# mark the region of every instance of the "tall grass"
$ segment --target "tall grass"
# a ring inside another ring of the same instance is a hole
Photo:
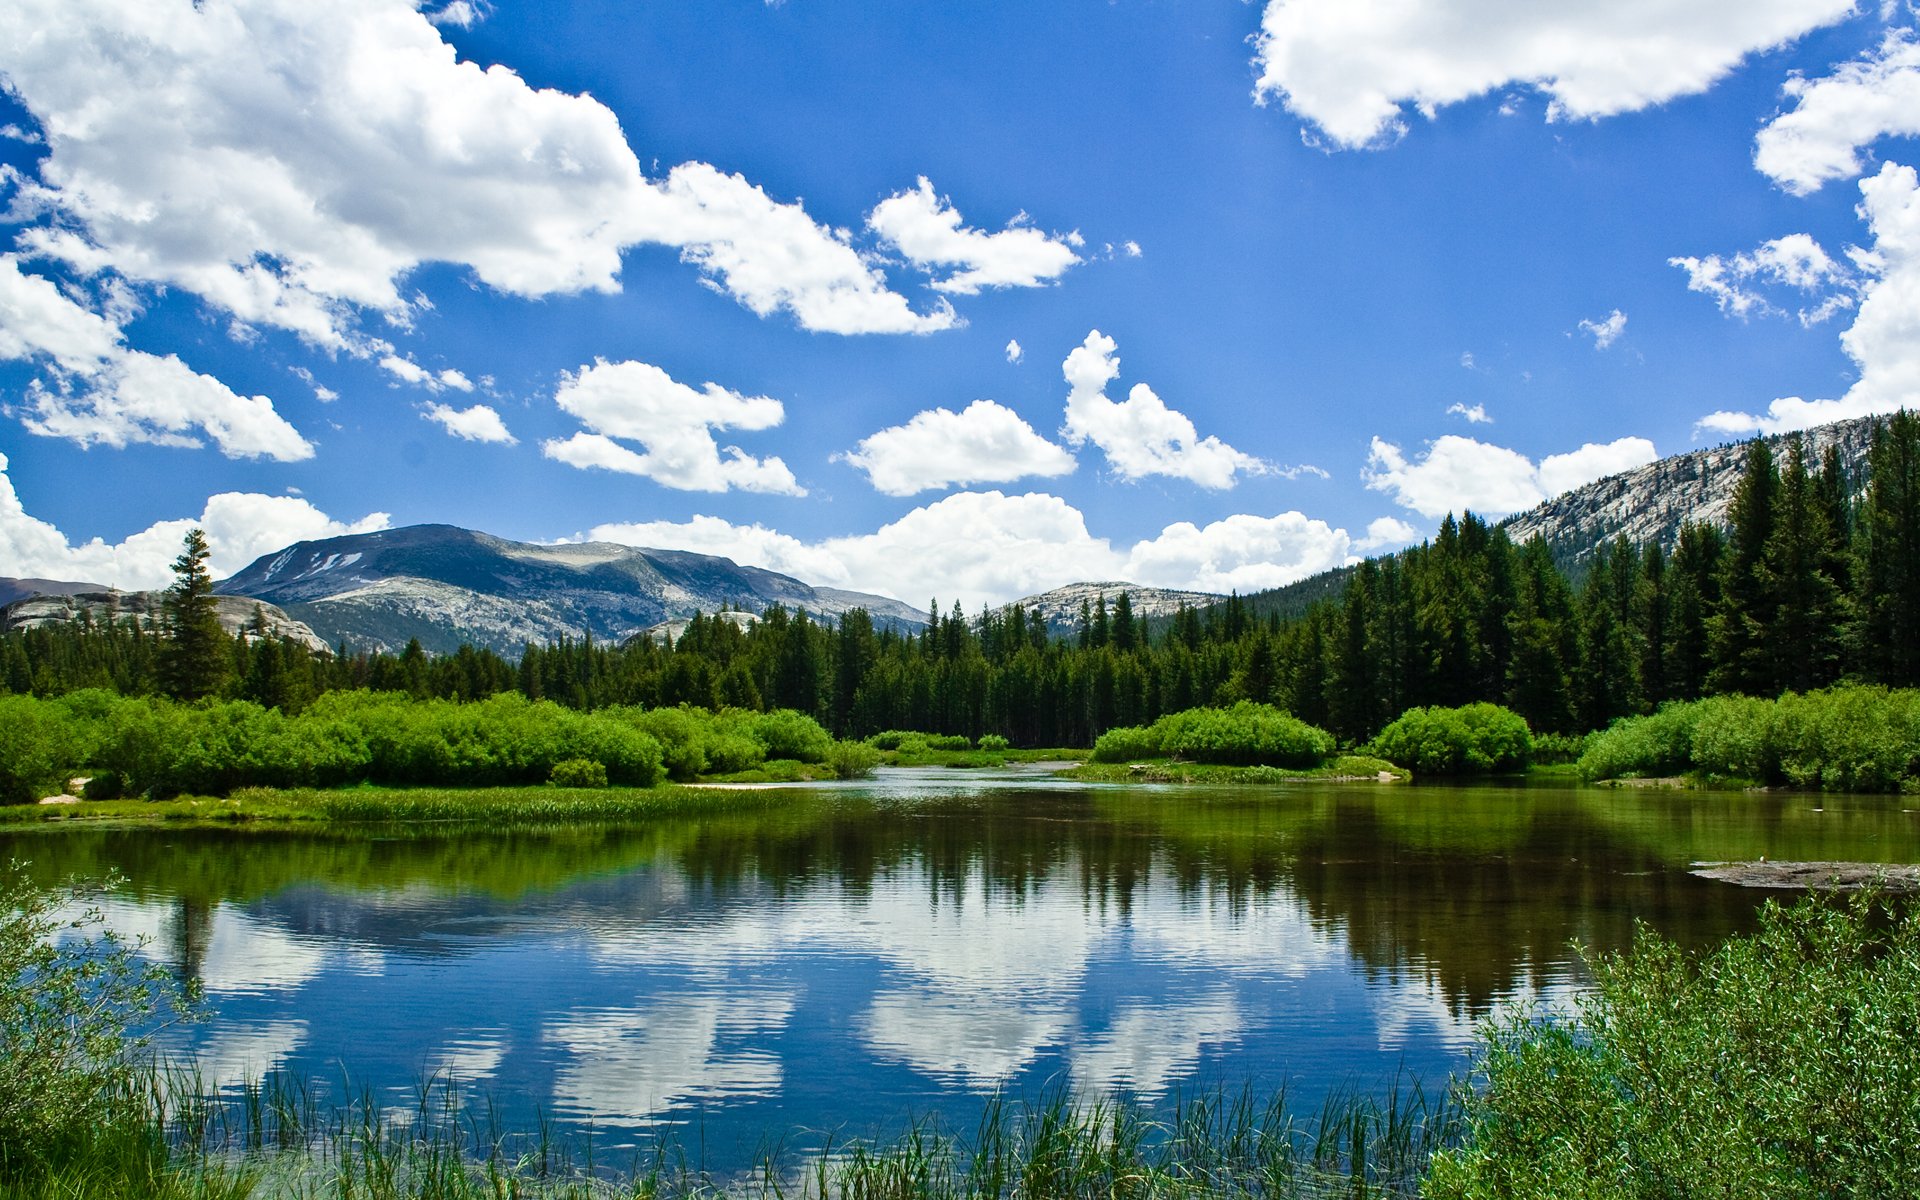
[[[591,1136],[568,1138],[543,1121],[530,1130],[505,1132],[489,1102],[469,1102],[460,1086],[441,1079],[420,1086],[411,1105],[385,1107],[365,1092],[338,1106],[321,1103],[309,1083],[278,1074],[214,1097],[190,1078],[155,1076],[149,1085],[147,1136],[97,1143],[86,1165],[58,1174],[59,1194],[80,1197],[146,1194],[186,1197],[336,1196],[383,1200],[448,1200],[645,1197],[655,1200],[982,1200],[1023,1197],[1242,1197],[1253,1200],[1414,1196],[1432,1154],[1457,1140],[1460,1114],[1450,1096],[1431,1097],[1417,1085],[1396,1086],[1385,1098],[1346,1092],[1328,1097],[1311,1119],[1295,1114],[1284,1091],[1260,1099],[1251,1089],[1210,1089],[1179,1099],[1161,1116],[1125,1100],[1077,1100],[1060,1091],[1026,1103],[994,1098],[971,1133],[956,1137],[931,1119],[915,1122],[889,1143],[854,1141],[801,1152],[774,1153],[736,1174],[713,1174],[670,1140],[653,1141],[614,1164],[597,1159]]]

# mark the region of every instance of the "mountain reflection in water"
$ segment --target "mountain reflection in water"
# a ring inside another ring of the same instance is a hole
[[[931,1113],[965,1130],[990,1094],[1127,1093],[1153,1103],[1192,1086],[1287,1083],[1309,1104],[1330,1088],[1383,1086],[1402,1068],[1437,1082],[1463,1065],[1477,1019],[1512,998],[1566,1002],[1581,983],[1574,941],[1607,951],[1627,944],[1637,919],[1690,946],[1750,927],[1759,895],[1687,875],[1694,859],[1920,860],[1920,824],[1894,800],[1505,788],[1308,785],[1260,790],[1072,787],[1029,773],[885,772],[876,784],[769,792],[757,811],[620,828],[286,832],[153,829],[11,834],[0,849],[48,880],[118,870],[129,882],[108,906],[112,922],[205,989],[211,1019],[167,1036],[223,1086],[275,1069],[404,1099],[426,1077],[454,1078],[488,1092],[507,1118],[539,1110],[622,1139],[649,1127],[691,1125],[719,1164],[792,1130],[883,1135]]]

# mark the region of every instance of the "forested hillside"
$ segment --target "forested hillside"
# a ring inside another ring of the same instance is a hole
[[[1899,686],[1920,685],[1920,419],[1901,413],[1874,434],[1863,488],[1832,449],[1816,467],[1795,441],[1778,462],[1766,441],[1747,445],[1745,475],[1729,502],[1727,534],[1699,522],[1681,528],[1674,551],[1619,539],[1594,553],[1576,588],[1541,538],[1516,547],[1504,532],[1471,514],[1447,519],[1430,542],[1356,567],[1343,594],[1314,602],[1296,619],[1256,615],[1243,600],[1178,611],[1163,631],[1149,631],[1125,594],[1094,603],[1072,636],[1058,639],[1020,605],[969,615],[955,607],[919,634],[882,629],[861,609],[827,625],[774,605],[748,629],[731,620],[695,618],[675,641],[616,645],[582,641],[526,648],[516,663],[486,650],[324,656],[275,640],[228,642],[218,691],[295,712],[325,690],[363,688],[467,699],[510,690],[584,709],[611,704],[800,709],[843,737],[894,729],[1009,737],[1017,745],[1089,745],[1102,731],[1204,704],[1268,701],[1353,743],[1371,736],[1408,707],[1492,701],[1512,707],[1538,731],[1583,732],[1669,701],[1725,691],[1770,696],[1848,679]],[[27,630],[0,638],[0,686],[46,695],[97,685],[130,693],[163,692],[160,633],[128,627]]]

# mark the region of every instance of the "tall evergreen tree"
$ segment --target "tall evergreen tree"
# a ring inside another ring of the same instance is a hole
[[[1806,465],[1804,445],[1798,438],[1790,444],[1786,468],[1781,474],[1774,526],[1766,545],[1761,574],[1768,590],[1769,619],[1763,641],[1773,660],[1770,693],[1786,689],[1803,691],[1833,683],[1840,673],[1842,653],[1841,581],[1832,577],[1834,532],[1828,526],[1832,518]]]
[[[1875,430],[1869,452],[1869,481],[1858,519],[1859,545],[1854,653],[1858,671],[1866,679],[1894,686],[1920,686],[1920,417],[1903,409]]]
[[[218,621],[208,563],[210,552],[203,529],[193,528],[184,536],[182,553],[172,564],[176,582],[166,590],[162,605],[166,639],[160,661],[161,684],[165,693],[178,699],[198,699],[219,691],[231,668],[231,643]]]
[[[1668,606],[1668,646],[1665,658],[1667,699],[1693,700],[1706,694],[1712,664],[1709,619],[1718,606],[1724,540],[1718,528],[1697,521],[1682,526],[1667,576]]]
[[[1712,663],[1708,683],[1711,691],[1766,695],[1774,692],[1775,663],[1765,638],[1773,623],[1773,592],[1766,575],[1767,547],[1773,535],[1780,484],[1769,447],[1763,438],[1749,442],[1744,471],[1728,510],[1730,532],[1719,583],[1720,599],[1708,623]]]

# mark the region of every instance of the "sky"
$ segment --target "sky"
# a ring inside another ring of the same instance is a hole
[[[531,542],[602,540],[723,555],[811,582],[973,610],[1083,579],[1247,593],[1421,540],[1452,510],[1497,517],[1661,455],[1898,407],[1920,393],[1920,20],[1913,0],[1049,0],[582,0],[0,0],[0,574],[162,587],[187,528],[206,529],[220,576],[297,540],[437,521]]]

